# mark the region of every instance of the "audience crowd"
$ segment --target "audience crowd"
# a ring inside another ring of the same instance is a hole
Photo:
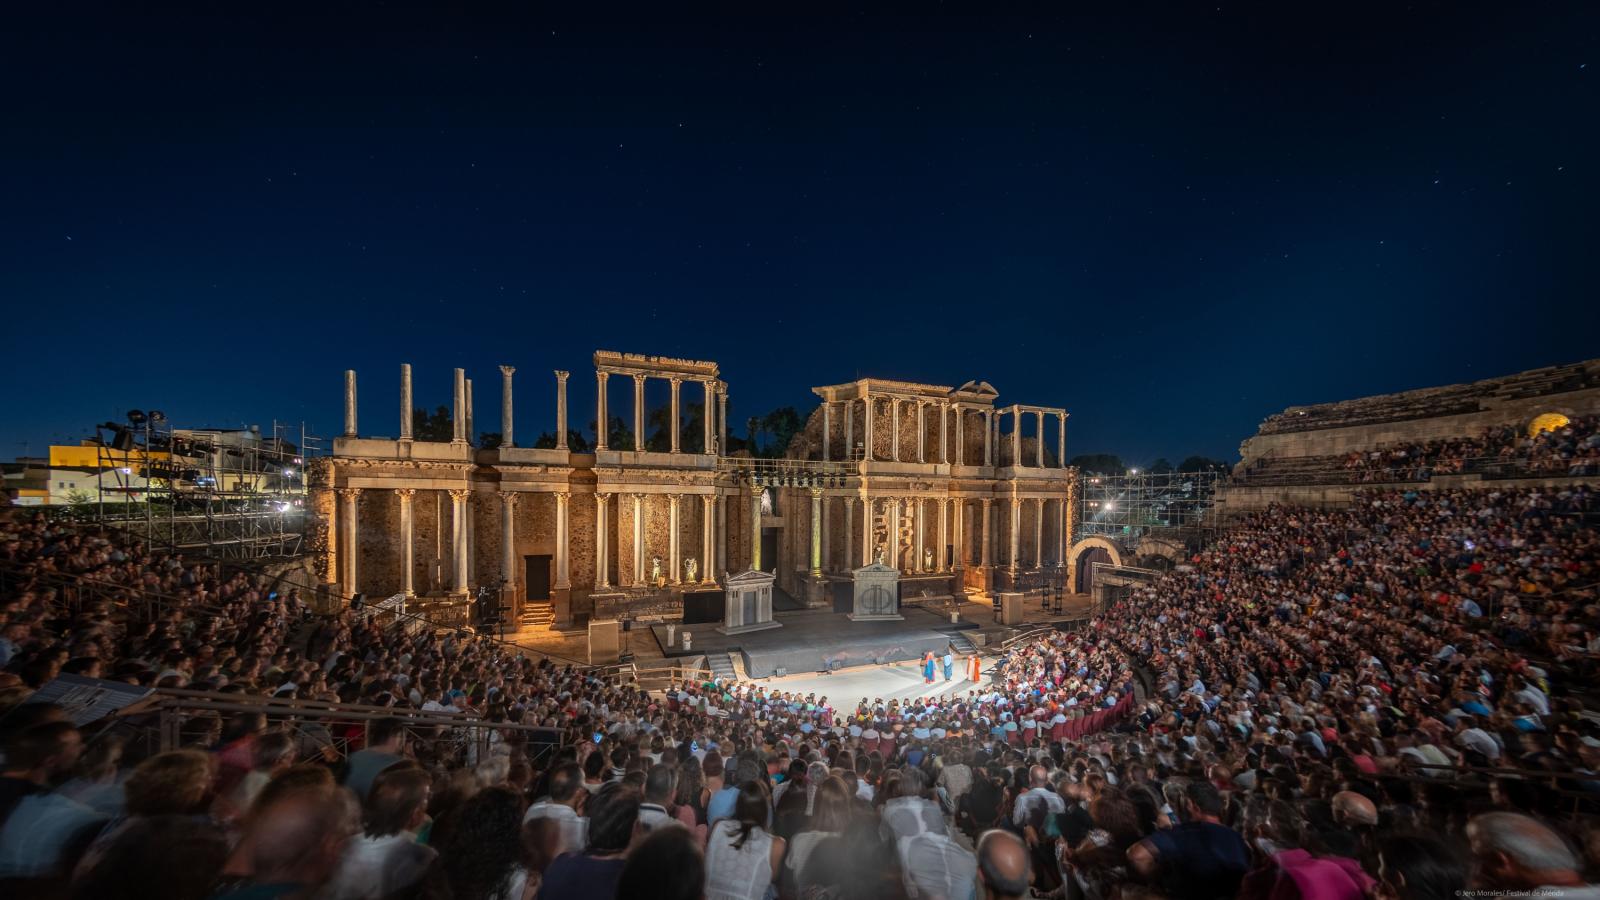
[[[708,679],[650,692],[583,668],[536,659],[491,639],[381,625],[368,613],[311,616],[292,589],[277,593],[267,579],[154,552],[115,532],[22,516],[0,525],[0,882],[7,897],[322,898],[748,898],[1213,897],[1446,898],[1477,890],[1599,898],[1600,831],[1589,826],[1600,791],[1600,728],[1583,716],[1584,682],[1600,649],[1600,502],[1587,486],[1547,489],[1369,492],[1344,509],[1276,508],[1243,520],[1156,581],[1121,597],[1082,629],[1037,634],[993,658],[986,681],[918,700],[830,699]],[[73,704],[26,701],[62,673],[233,698],[181,720],[175,749],[155,752],[156,720],[136,703],[113,721],[72,723]],[[297,718],[251,711],[268,697],[313,701],[335,713]]]

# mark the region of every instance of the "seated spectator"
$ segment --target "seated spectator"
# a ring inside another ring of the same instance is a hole
[[[316,897],[339,868],[347,841],[356,828],[355,806],[344,792],[330,787],[295,791],[269,802],[251,821],[244,843],[250,848],[249,875],[242,883],[217,895],[219,900],[306,900]]]
[[[435,850],[417,843],[415,836],[426,820],[432,781],[425,771],[417,767],[391,767],[374,781],[365,804],[363,833],[350,841],[338,871],[324,893],[327,900],[375,900],[393,895],[420,880],[438,854]]]
[[[549,780],[550,796],[531,805],[524,816],[524,823],[541,818],[549,818],[558,823],[560,834],[559,853],[579,853],[587,844],[587,820],[580,814],[590,795],[583,788],[583,772],[577,764],[569,763],[552,770]]]
[[[1531,817],[1516,813],[1490,813],[1472,818],[1466,831],[1478,873],[1472,885],[1475,889],[1519,893],[1534,896],[1555,896],[1593,900],[1600,897],[1600,886],[1587,882],[1582,875],[1583,866],[1571,847],[1553,830]]]
[[[626,861],[618,877],[614,897],[619,898],[649,897],[664,900],[701,900],[705,895],[707,880],[706,862],[696,841],[687,828],[669,827],[656,830],[645,837],[628,853]]]
[[[1160,884],[1170,897],[1197,900],[1234,896],[1250,864],[1249,852],[1239,834],[1218,821],[1224,807],[1221,796],[1210,782],[1193,781],[1184,790],[1179,824],[1148,836],[1128,851],[1129,863],[1141,877]]]
[[[538,893],[539,900],[586,900],[613,895],[624,864],[624,855],[639,834],[639,795],[618,782],[603,787],[588,803],[588,826],[587,845],[581,853],[568,853],[557,858],[547,869]]]
[[[771,810],[764,789],[760,782],[748,781],[738,786],[739,793],[733,816],[722,820],[712,830],[706,846],[706,900],[762,900],[776,882],[787,845],[783,838],[772,836],[765,827]]]

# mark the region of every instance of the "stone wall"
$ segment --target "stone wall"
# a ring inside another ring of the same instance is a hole
[[[1358,492],[1390,489],[1424,491],[1463,488],[1491,488],[1509,490],[1537,487],[1569,487],[1576,484],[1593,483],[1593,478],[1566,478],[1482,479],[1480,475],[1436,476],[1430,482],[1412,482],[1388,484],[1262,486],[1220,485],[1215,494],[1213,512],[1219,522],[1225,523],[1251,513],[1263,511],[1273,504],[1319,507],[1338,507],[1348,505]]]

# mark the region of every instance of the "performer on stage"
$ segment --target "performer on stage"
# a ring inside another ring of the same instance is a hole
[[[932,684],[934,679],[935,665],[935,657],[933,651],[927,650],[923,659],[923,671],[925,680],[925,684]]]
[[[976,683],[981,679],[981,666],[980,659],[977,652],[967,658],[967,676],[969,681]]]
[[[953,643],[949,643],[942,660],[944,681],[947,683],[951,681],[953,677],[954,655],[955,649]]]

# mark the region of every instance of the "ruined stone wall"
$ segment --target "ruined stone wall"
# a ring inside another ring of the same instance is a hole
[[[399,498],[390,490],[367,489],[362,491],[357,502],[357,521],[359,552],[357,571],[357,589],[366,594],[369,600],[375,601],[392,595],[401,589],[400,565],[402,549],[397,538],[399,534]]]

